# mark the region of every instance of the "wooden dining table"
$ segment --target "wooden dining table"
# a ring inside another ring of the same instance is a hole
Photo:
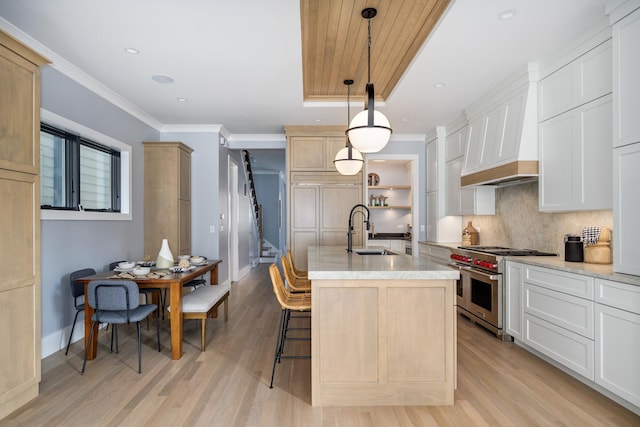
[[[180,359],[182,355],[183,323],[182,314],[182,299],[183,285],[209,272],[210,276],[210,285],[218,285],[218,265],[222,260],[209,260],[206,264],[184,273],[173,273],[157,278],[135,277],[131,279],[116,278],[120,280],[131,280],[137,283],[139,288],[156,288],[169,289],[169,305],[171,306],[170,321],[171,349],[171,358],[175,360]],[[94,359],[97,354],[97,334],[98,324],[94,325],[94,333],[90,335],[92,323],[91,319],[94,313],[93,309],[89,306],[87,297],[85,300],[85,348],[89,345],[88,359]],[[78,284],[83,282],[86,296],[89,282],[94,280],[115,279],[118,272],[109,271],[77,279]],[[92,342],[89,344],[89,335],[93,336]]]

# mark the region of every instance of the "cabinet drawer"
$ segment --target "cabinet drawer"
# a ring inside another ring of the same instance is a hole
[[[547,322],[532,315],[525,313],[524,338],[525,344],[581,375],[593,381],[594,379],[594,341]]]
[[[636,314],[640,314],[640,287],[628,284],[601,279],[596,278],[595,281],[596,288],[595,295],[595,301],[599,303],[631,312]]]
[[[526,266],[524,277],[524,282],[536,285],[568,294],[591,300],[593,300],[594,290],[594,279],[592,277],[545,268],[532,266]]]
[[[529,284],[524,284],[524,290],[525,294],[524,305],[525,312],[536,316],[549,322],[590,339],[594,339],[594,311],[594,303],[583,299],[544,288]]]

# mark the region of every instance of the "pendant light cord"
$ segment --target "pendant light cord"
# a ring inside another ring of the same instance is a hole
[[[368,37],[367,50],[368,72],[367,79],[367,83],[371,83],[371,71],[370,67],[371,59],[371,18],[368,18]]]

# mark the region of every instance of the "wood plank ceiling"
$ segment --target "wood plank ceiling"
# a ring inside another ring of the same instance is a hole
[[[385,1],[363,0],[301,0],[301,11],[304,101],[345,101],[347,90],[343,83],[344,79],[353,79],[352,94],[355,99],[362,99],[367,81],[367,20],[360,15],[364,8],[375,7],[378,15],[371,20],[371,80],[375,86],[376,100],[386,100],[448,6],[451,0],[389,0]]]

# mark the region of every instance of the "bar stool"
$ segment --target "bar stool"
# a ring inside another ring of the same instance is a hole
[[[292,293],[305,292],[311,292],[311,281],[307,278],[302,278],[296,277],[292,269],[290,262],[286,256],[282,255],[281,260],[283,270],[286,282],[290,289]]]
[[[278,335],[277,338],[271,377],[270,388],[273,388],[273,383],[276,364],[283,359],[296,358],[310,358],[310,355],[283,355],[285,340],[310,340],[310,337],[288,337],[287,332],[291,330],[310,330],[310,328],[293,328],[289,326],[290,313],[293,311],[302,312],[310,312],[311,308],[311,295],[308,293],[291,293],[285,287],[277,265],[274,263],[269,268],[273,289],[277,299],[281,306]]]
[[[295,276],[300,278],[307,279],[308,279],[308,271],[300,270],[297,269],[294,262],[292,255],[290,250],[287,250],[287,256],[293,272]]]

